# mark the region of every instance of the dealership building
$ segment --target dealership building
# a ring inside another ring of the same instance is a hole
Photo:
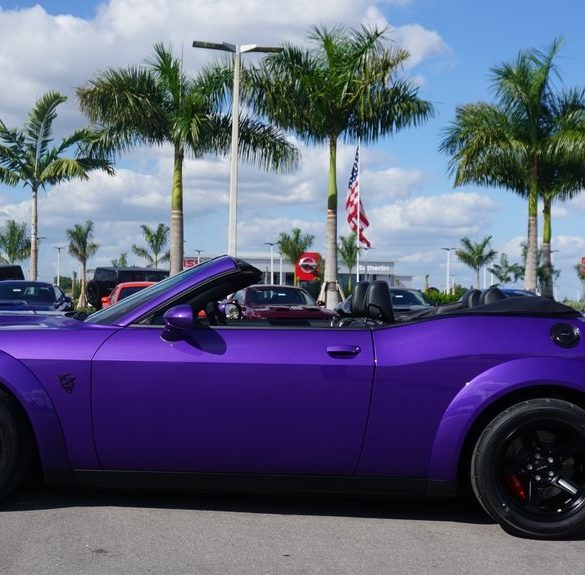
[[[285,284],[292,285],[294,276],[294,266],[287,260],[275,254],[273,258],[241,254],[239,257],[262,271],[264,283]],[[411,287],[412,279],[410,275],[396,274],[395,261],[369,260],[360,260],[359,269],[360,280],[366,280],[370,281],[379,280],[385,281],[392,287]],[[342,260],[338,257],[338,280],[343,290],[348,285],[349,271]],[[184,262],[184,267],[191,267],[197,264],[198,257],[185,257]],[[352,269],[352,284],[355,284],[356,270]],[[210,258],[200,256],[199,261],[205,261]]]

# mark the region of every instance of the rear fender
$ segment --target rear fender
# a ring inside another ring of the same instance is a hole
[[[513,392],[542,385],[571,389],[585,394],[585,365],[577,360],[558,358],[524,358],[498,365],[481,374],[466,384],[454,398],[445,412],[436,434],[429,466],[429,478],[438,481],[454,481],[457,477],[458,466],[465,440],[474,423],[482,413],[496,401]]]
[[[40,459],[43,472],[46,480],[53,483],[67,483],[70,479],[70,464],[66,449],[62,431],[55,408],[48,395],[36,377],[21,363],[10,355],[0,351],[0,384],[14,396],[23,408],[31,424]]]

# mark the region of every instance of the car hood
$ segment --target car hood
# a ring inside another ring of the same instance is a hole
[[[31,303],[24,300],[4,300],[0,299],[0,310],[30,310],[49,311],[57,309],[54,304],[47,302],[37,302]]]
[[[51,311],[38,311],[30,310],[18,310],[12,311],[0,310],[0,330],[11,329],[20,327],[23,328],[50,328],[79,327],[83,323],[72,317],[66,316],[63,312]]]

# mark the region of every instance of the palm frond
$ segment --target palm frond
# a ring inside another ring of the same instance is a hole
[[[23,132],[27,138],[30,146],[34,149],[34,162],[46,154],[48,146],[52,140],[52,125],[57,116],[56,108],[67,100],[66,96],[60,94],[56,92],[47,92],[37,100],[30,112],[24,125]]]

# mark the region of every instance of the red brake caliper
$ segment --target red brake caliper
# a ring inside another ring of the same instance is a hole
[[[527,495],[526,491],[524,486],[517,475],[514,474],[506,476],[505,481],[506,485],[519,500],[523,503],[526,501]]]

